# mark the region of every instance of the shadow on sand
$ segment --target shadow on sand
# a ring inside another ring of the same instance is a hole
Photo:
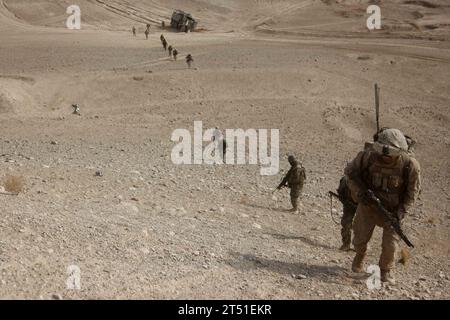
[[[252,254],[244,254],[236,252],[230,252],[232,258],[224,262],[234,268],[241,271],[247,271],[257,269],[264,269],[284,275],[300,274],[305,275],[309,278],[315,278],[328,283],[341,284],[347,280],[354,280],[359,281],[363,279],[362,275],[351,275],[348,269],[338,266],[333,266],[310,264],[299,262],[288,262],[259,257]]]
[[[264,206],[252,203],[244,202],[239,202],[240,204],[253,208],[265,210],[281,212],[285,213],[289,213],[290,212],[289,209],[285,209],[276,207]]]
[[[323,248],[324,249],[335,251],[339,249],[337,247],[333,247],[323,244],[319,242],[306,237],[305,236],[289,235],[274,233],[267,233],[267,235],[269,235],[277,239],[284,240],[299,240],[311,246]]]

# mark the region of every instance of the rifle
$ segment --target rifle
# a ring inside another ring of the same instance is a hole
[[[272,192],[272,194],[276,192],[277,190],[281,190],[282,188],[286,187],[286,183],[283,183],[283,182],[285,178],[284,176],[281,181],[277,188]]]
[[[330,198],[334,197],[335,198],[337,199],[344,204],[351,206],[354,209],[358,208],[357,207],[357,205],[351,201],[348,200],[344,201],[342,200],[338,194],[332,191],[329,191]]]
[[[280,190],[285,187],[286,187],[286,185],[281,183],[280,182],[280,186],[279,184],[278,187],[273,190],[272,194],[279,190]]]
[[[362,192],[368,195],[368,205],[375,208],[378,213],[380,213],[393,229],[408,246],[414,248],[414,246],[403,232],[401,228],[399,219],[392,213],[385,208],[382,204],[380,199],[376,197],[373,191],[367,188],[363,181],[359,177],[356,173],[350,178],[358,184]]]
[[[399,219],[392,213],[385,208],[382,204],[380,199],[376,197],[372,190],[367,190],[369,197],[370,200],[369,205],[374,205],[379,213],[381,213],[383,216],[388,222],[393,229],[408,246],[414,248],[414,246],[405,234],[401,228]]]

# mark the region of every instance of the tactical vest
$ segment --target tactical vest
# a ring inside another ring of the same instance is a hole
[[[368,188],[375,192],[375,193],[386,207],[391,210],[397,210],[400,204],[401,204],[408,185],[409,165],[410,161],[409,157],[405,155],[401,155],[392,165],[387,165],[379,160],[379,156],[374,152],[369,151],[362,157],[361,162],[362,178]]]
[[[293,168],[292,167],[292,171],[289,177],[288,182],[288,186],[291,188],[299,187],[301,188],[303,187],[306,176],[305,175],[305,170],[303,167],[297,166]]]

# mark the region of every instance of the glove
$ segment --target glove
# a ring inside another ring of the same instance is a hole
[[[371,202],[375,201],[375,196],[373,192],[374,191],[368,190],[364,190],[366,191],[362,191],[358,192],[357,196],[359,202],[365,205],[369,205]]]
[[[402,205],[397,211],[397,217],[399,220],[400,221],[404,219],[406,215],[407,212],[406,211],[404,207]]]

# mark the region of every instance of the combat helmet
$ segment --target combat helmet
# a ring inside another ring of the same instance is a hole
[[[388,156],[397,156],[404,152],[408,152],[409,147],[407,141],[407,140],[403,134],[400,130],[396,129],[389,128],[389,129],[382,130],[378,133],[377,138],[373,145],[374,150],[380,154]]]
[[[290,155],[288,157],[288,162],[293,166],[298,165],[299,163],[295,157],[296,156]]]

